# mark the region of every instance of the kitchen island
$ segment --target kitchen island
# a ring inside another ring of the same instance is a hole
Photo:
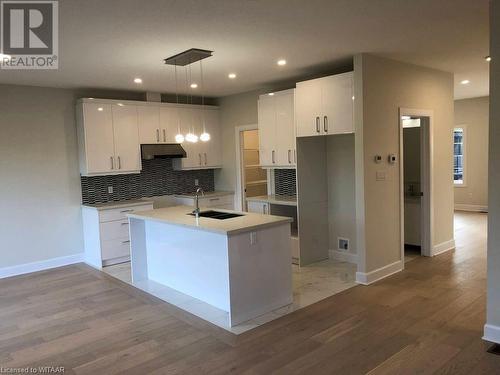
[[[251,213],[244,213],[219,209],[214,213],[201,212],[201,216],[207,215],[212,217],[197,217],[190,215],[194,207],[184,206],[178,206],[129,214],[130,229],[132,284],[170,303],[177,304],[168,297],[162,297],[161,293],[151,292],[165,287],[208,304],[224,314],[222,326],[232,327],[278,308],[292,303],[292,282],[290,228],[291,218]]]

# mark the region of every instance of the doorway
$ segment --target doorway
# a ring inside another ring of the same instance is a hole
[[[268,191],[268,171],[260,167],[259,144],[259,131],[256,125],[240,126],[236,130],[237,164],[237,174],[238,178],[237,185],[237,201],[238,205],[236,208],[242,211],[247,211],[247,206],[246,197],[252,197],[266,195]]]
[[[431,185],[432,153],[431,133],[432,115],[431,111],[400,109],[400,184],[401,206],[401,258],[406,262],[414,259],[419,256],[432,256],[432,217],[431,210],[432,198]]]

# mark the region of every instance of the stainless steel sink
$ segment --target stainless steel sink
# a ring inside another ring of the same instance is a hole
[[[231,213],[212,210],[208,210],[206,211],[202,211],[199,213],[199,217],[209,218],[213,219],[222,220],[239,217],[244,216],[243,214]],[[196,216],[195,213],[190,213],[187,215]]]

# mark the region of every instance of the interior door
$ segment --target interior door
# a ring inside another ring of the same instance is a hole
[[[101,173],[112,172],[114,169],[114,151],[113,128],[111,105],[107,104],[93,103],[83,103],[84,119],[84,125],[87,163],[87,173]]]
[[[296,94],[296,125],[297,137],[301,137],[319,135],[321,134],[321,126],[320,122],[322,114],[321,113],[321,83],[319,78],[314,80],[306,81],[297,83]]]
[[[283,166],[287,166],[294,165],[295,135],[294,110],[294,90],[288,90],[275,96],[276,124],[276,143],[275,147],[276,151],[276,164]]]
[[[353,113],[353,74],[350,72],[323,78],[322,90],[322,106],[323,110],[322,127],[323,134],[335,134],[350,133],[354,132]]]
[[[263,95],[259,97],[258,106],[258,116],[259,138],[260,164],[263,166],[272,166],[276,164],[276,155],[275,151],[276,139],[276,116],[274,96],[267,95]]]
[[[117,104],[112,106],[113,128],[115,151],[115,170],[122,172],[136,172],[141,170],[141,163],[139,137],[138,124],[137,107],[133,105],[124,105],[120,106]]]
[[[138,125],[139,131],[139,140],[141,144],[149,144],[158,143],[161,141],[160,120],[160,108],[156,106],[137,106]]]

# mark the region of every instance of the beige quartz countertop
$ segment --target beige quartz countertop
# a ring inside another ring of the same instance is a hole
[[[206,192],[202,195],[201,193],[199,196],[201,198],[205,197],[207,198],[218,197],[223,196],[232,195],[235,193],[231,191],[213,191],[211,192]],[[174,197],[183,198],[195,198],[196,194],[194,191],[193,193],[181,194],[174,195],[176,196]]]
[[[176,206],[128,214],[129,218],[139,219],[160,222],[187,228],[194,229],[228,235],[240,233],[292,222],[292,218],[270,215],[263,215],[254,213],[240,212],[221,209],[215,211],[244,214],[244,216],[222,220],[200,217],[197,221],[194,216],[189,215],[194,208],[190,206]]]
[[[267,202],[267,203],[280,205],[297,206],[297,198],[296,196],[274,195],[262,195],[264,196],[249,197],[245,199],[248,201],[263,202]]]
[[[121,208],[126,207],[143,206],[141,205],[153,204],[153,201],[151,199],[144,198],[140,199],[130,200],[118,201],[114,201],[105,203],[87,204],[82,204],[82,207],[92,208],[98,210],[104,210]]]

